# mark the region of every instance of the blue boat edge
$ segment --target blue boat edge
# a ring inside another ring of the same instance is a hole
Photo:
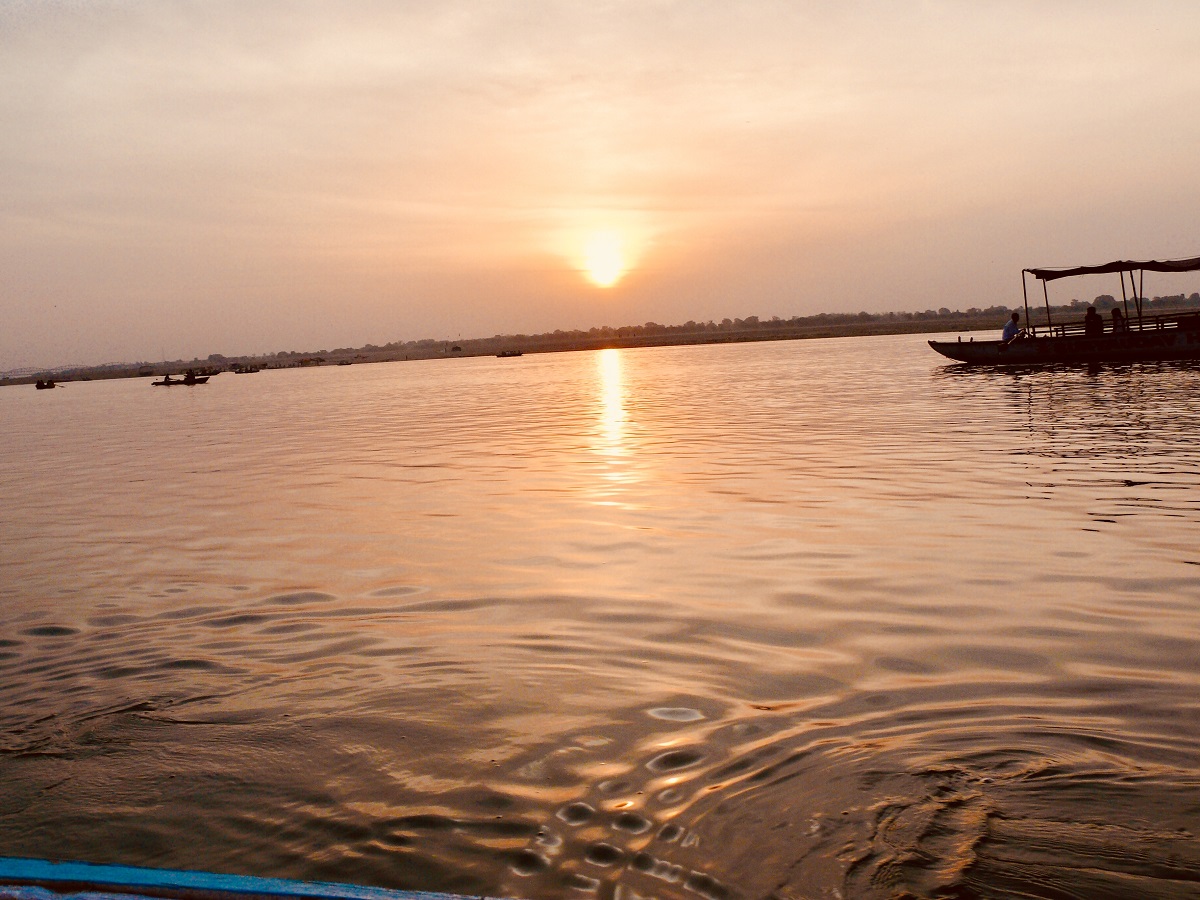
[[[312,898],[316,900],[468,900],[465,895],[392,889],[331,882],[311,882],[278,878],[150,868],[14,857],[0,857],[0,897],[15,900],[46,900],[48,891],[51,896],[86,894],[91,896],[174,897],[201,896],[205,898]],[[483,895],[471,895],[470,900],[484,900]]]

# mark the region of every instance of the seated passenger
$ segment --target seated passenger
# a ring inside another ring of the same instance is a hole
[[[1112,332],[1115,333],[1128,331],[1128,322],[1124,317],[1120,309],[1114,307],[1112,310]]]
[[[1025,334],[1020,325],[1020,312],[1013,311],[1010,320],[1005,324],[1002,335],[1002,340],[1007,343]]]
[[[1102,319],[1097,312],[1094,306],[1089,306],[1084,321],[1084,327],[1085,335],[1089,337],[1096,337],[1103,336],[1104,332],[1104,324]]]

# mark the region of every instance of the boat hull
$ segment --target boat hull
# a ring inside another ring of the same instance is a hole
[[[161,381],[151,382],[152,386],[188,386],[205,384],[209,380],[209,376],[198,376],[192,379],[180,379],[169,381]]]
[[[1175,328],[1137,331],[1093,337],[1077,336],[1028,338],[1006,343],[997,340],[983,341],[928,342],[932,349],[955,361],[975,365],[1008,366],[1040,365],[1062,363],[1124,362],[1154,360],[1183,360],[1200,359],[1200,330]]]

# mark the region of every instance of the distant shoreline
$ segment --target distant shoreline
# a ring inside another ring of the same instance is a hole
[[[122,363],[92,366],[68,366],[39,370],[27,370],[0,378],[0,386],[33,384],[37,380],[50,378],[59,383],[183,374],[188,369],[212,373],[250,366],[259,369],[290,368],[469,357],[632,348],[850,337],[897,334],[991,331],[998,337],[1012,309],[996,305],[984,310],[952,311],[946,308],[915,313],[829,314],[760,321],[757,317],[669,326],[651,323],[641,326],[604,327],[581,331],[557,331],[534,335],[515,334],[453,341],[429,339],[352,348],[230,357],[214,354],[205,359],[177,360],[154,363]],[[1147,309],[1200,308],[1200,294],[1144,299]],[[1086,303],[1050,308],[1055,323],[1083,317]],[[1045,325],[1046,310],[1030,308],[1034,326]],[[1116,304],[1110,297],[1096,297],[1095,306],[1103,311]]]
[[[325,352],[278,358],[271,356],[223,357],[219,363],[200,359],[171,361],[153,364],[116,364],[70,367],[0,378],[0,386],[31,385],[39,379],[52,378],[56,383],[176,375],[190,369],[201,371],[231,371],[234,365],[254,365],[263,369],[325,367],[338,365],[494,356],[505,350],[529,354],[677,346],[834,338],[909,333],[939,333],[954,331],[1000,330],[1002,326],[983,325],[974,320],[934,322],[929,321],[893,323],[881,327],[880,323],[847,324],[766,331],[754,330],[590,337],[573,337],[557,339],[552,335],[464,340],[455,342],[437,341],[437,349],[421,347],[406,352],[380,348]],[[473,346],[485,342],[487,347]]]

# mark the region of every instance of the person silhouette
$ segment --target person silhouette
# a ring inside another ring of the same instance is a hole
[[[1020,325],[1020,312],[1014,311],[1011,315],[1010,320],[1005,324],[1002,335],[1002,339],[1006,344],[1019,337],[1023,336],[1025,332]]]

